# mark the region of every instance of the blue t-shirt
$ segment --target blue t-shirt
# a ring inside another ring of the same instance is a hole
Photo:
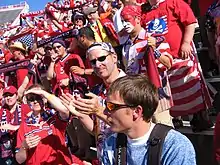
[[[178,132],[174,130],[170,130],[167,135],[164,142],[162,150],[161,161],[161,165],[196,165],[196,159],[194,147],[187,137]],[[153,128],[151,128],[148,132],[147,134],[142,137],[135,140],[129,139],[128,137],[127,150],[127,165],[147,165],[148,153],[148,149],[149,145],[148,142],[149,136]],[[102,164],[107,165],[114,165],[115,163],[114,152],[116,149],[116,140],[117,134],[114,134],[108,138],[105,143],[103,147],[102,158]]]

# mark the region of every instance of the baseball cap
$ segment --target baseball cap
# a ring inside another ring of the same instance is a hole
[[[62,45],[62,46],[66,48],[66,45],[64,41],[60,39],[57,39],[52,42],[52,46],[56,43],[58,43]]]
[[[13,94],[17,93],[17,89],[13,86],[7,86],[9,87],[5,87],[3,91],[3,95],[7,93]]]
[[[102,42],[94,42],[88,49],[86,54],[88,55],[90,52],[91,51],[95,49],[100,49],[104,50],[108,52],[115,53],[115,51],[111,44],[110,43]]]

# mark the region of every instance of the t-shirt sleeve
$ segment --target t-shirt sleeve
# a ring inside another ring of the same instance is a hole
[[[28,70],[26,69],[19,69],[16,71],[17,81],[17,87],[19,88],[22,84],[25,77],[28,73]]]
[[[172,5],[174,6],[172,6],[174,10],[174,15],[176,15],[179,19],[179,20],[184,26],[184,27],[193,23],[196,23],[196,19],[192,10],[188,4],[182,0],[173,0],[174,3]]]
[[[214,145],[215,159],[219,161],[220,159],[220,140],[219,142],[220,136],[220,114],[219,114],[216,119],[216,122],[214,132]]]
[[[161,160],[162,160],[161,164],[177,165],[196,165],[196,156],[194,148],[192,144],[188,138],[180,133],[174,130],[170,130],[167,135],[165,139],[162,151],[162,156]]]

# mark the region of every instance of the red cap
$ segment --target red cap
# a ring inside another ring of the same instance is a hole
[[[13,86],[10,86],[6,87],[3,91],[3,95],[7,93],[13,94],[17,93],[17,89]]]

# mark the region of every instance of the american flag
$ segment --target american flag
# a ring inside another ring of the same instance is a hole
[[[21,37],[16,40],[17,41],[21,42],[30,48],[32,48],[34,41],[34,39],[33,34],[28,34],[26,35]]]

